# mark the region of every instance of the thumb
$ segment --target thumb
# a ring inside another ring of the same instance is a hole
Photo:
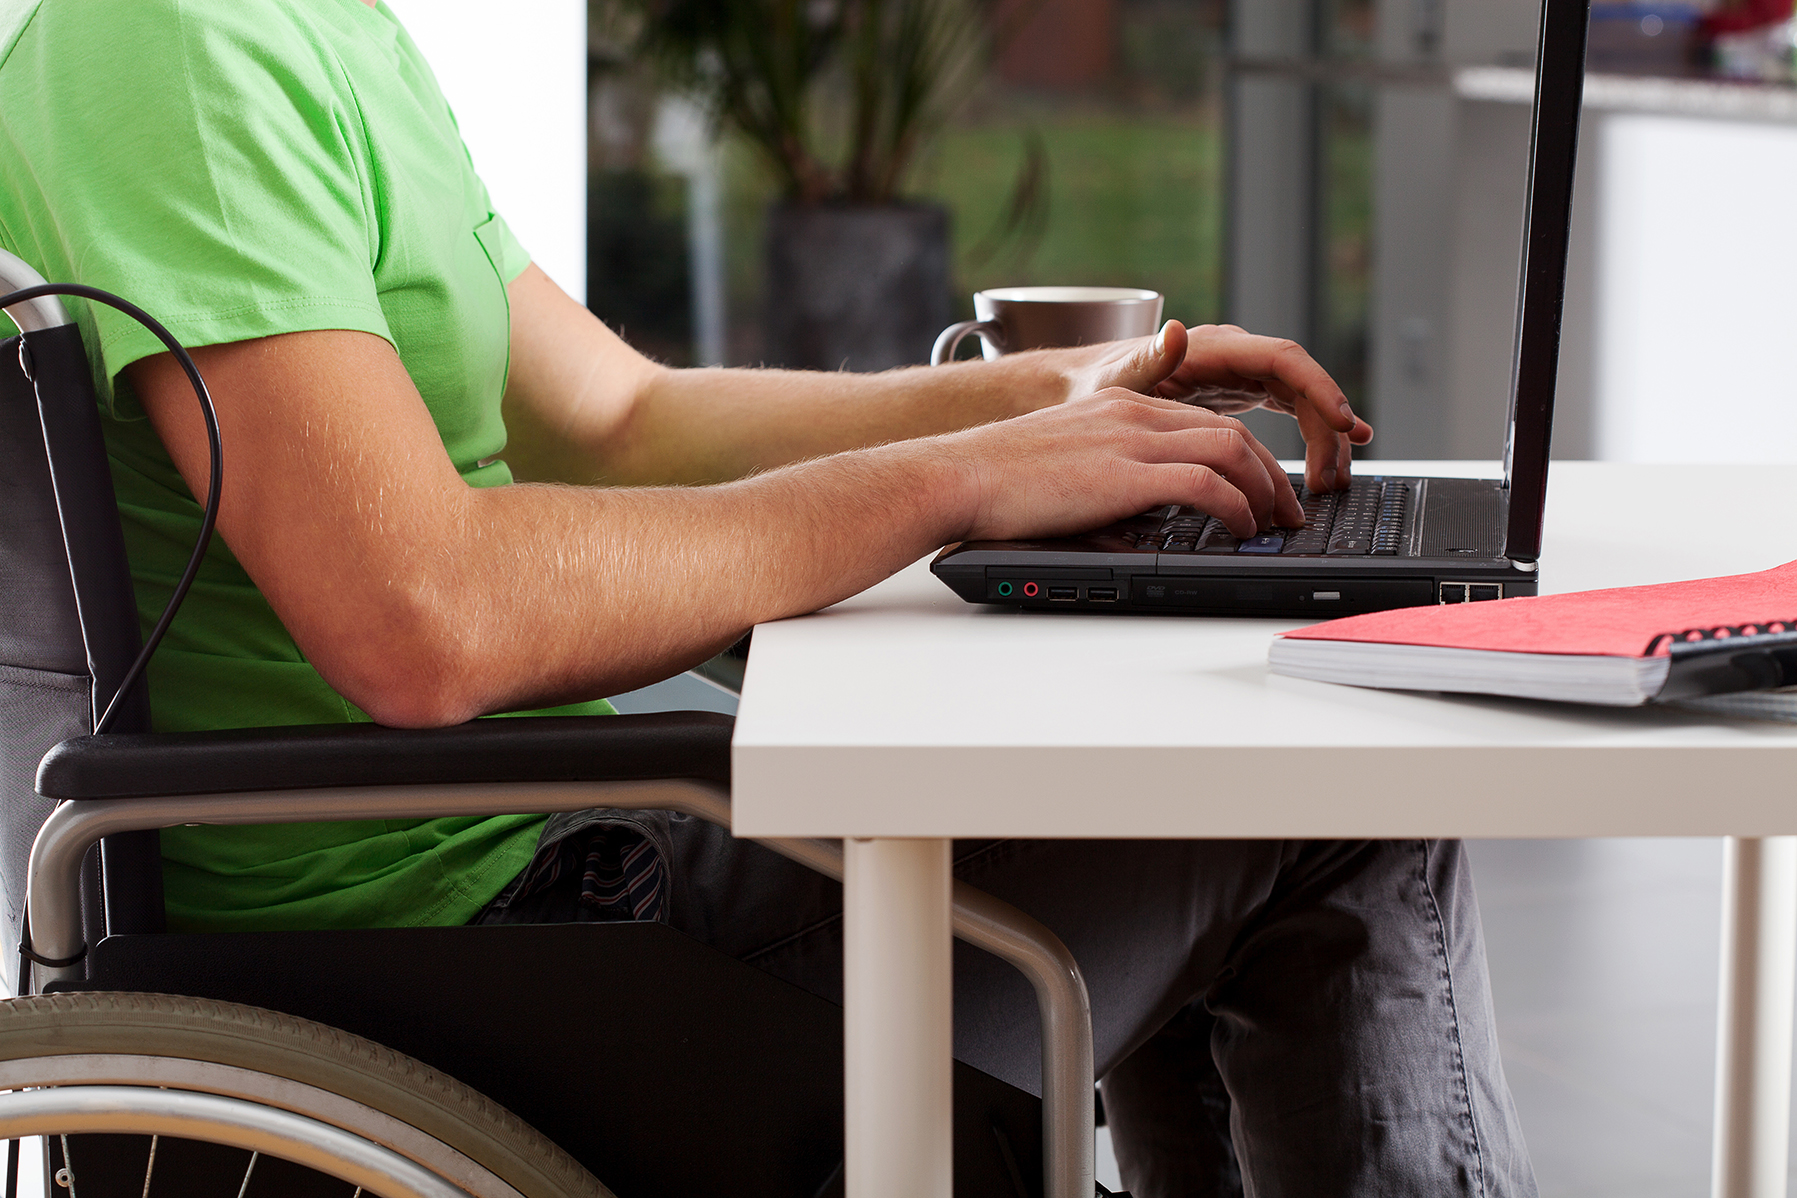
[[[1188,337],[1185,327],[1176,320],[1168,320],[1153,338],[1143,338],[1134,350],[1115,362],[1104,385],[1123,387],[1144,394],[1152,394],[1157,386],[1171,376],[1183,362],[1187,351]]]

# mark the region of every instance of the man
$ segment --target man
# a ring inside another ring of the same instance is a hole
[[[607,711],[599,700],[703,661],[758,622],[827,607],[950,541],[1069,533],[1170,502],[1213,511],[1240,535],[1302,520],[1292,488],[1269,454],[1231,418],[1178,402],[1204,384],[1257,390],[1300,422],[1312,488],[1346,484],[1351,445],[1371,438],[1328,375],[1291,342],[1171,322],[1153,339],[871,376],[664,368],[640,357],[534,267],[490,207],[427,68],[389,13],[360,0],[2,0],[0,28],[0,242],[53,278],[101,285],[144,304],[190,346],[216,397],[228,463],[218,541],[150,676],[156,725],[166,730],[365,719],[421,727],[522,710]],[[1029,909],[1067,939],[1092,980],[1099,1058],[1130,1183],[1139,1195],[1226,1192],[1236,1185],[1229,1145],[1209,1121],[1219,1072],[1247,1184],[1257,1193],[1532,1193],[1492,1034],[1478,924],[1457,844],[997,844],[961,846],[961,875]],[[834,887],[693,822],[599,812],[572,819],[510,818],[167,831],[163,845],[170,923],[195,930],[658,916],[740,957],[828,995],[841,986]],[[104,311],[83,310],[140,604],[157,613],[192,541],[206,472],[205,436],[185,380],[158,345]],[[999,965],[965,958],[958,970],[958,1050],[975,1063],[1029,1085],[1036,1069],[1028,1000]],[[585,448],[609,485],[595,488],[513,485],[503,461],[502,395]]]

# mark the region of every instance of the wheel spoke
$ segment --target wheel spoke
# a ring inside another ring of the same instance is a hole
[[[142,1192],[142,1198],[149,1198],[157,1150],[159,1143],[159,1136],[152,1134]]]
[[[57,1171],[55,1178],[56,1183],[69,1191],[69,1198],[76,1198],[76,1186],[69,1146],[69,1140],[67,1135],[59,1136],[63,1159],[63,1167]]]
[[[237,1198],[245,1198],[255,1166],[259,1158],[259,1152],[252,1152]]]

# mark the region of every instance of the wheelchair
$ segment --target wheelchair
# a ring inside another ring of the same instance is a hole
[[[405,731],[360,724],[155,735],[141,676],[120,692],[143,644],[82,336],[59,302],[29,265],[0,250],[0,292],[20,335],[0,344],[0,565],[0,895],[10,939],[0,965],[17,998],[0,1003],[0,1135],[15,1170],[21,1143],[41,1141],[49,1193],[77,1198],[156,1194],[413,1198],[820,1197],[843,1192],[841,1009],[656,923],[174,934],[163,925],[158,829],[170,826],[553,812],[598,807],[666,810],[728,826],[731,718],[702,712],[483,720],[448,729]],[[1033,984],[1043,1022],[1043,1100],[957,1061],[954,1080],[956,1188],[966,1196],[1089,1198],[1093,1195],[1093,1051],[1086,990],[1070,953],[1045,927],[1013,908],[957,882],[955,934],[1019,967]],[[823,841],[764,841],[777,852],[840,879],[841,846]],[[115,695],[118,715],[102,735],[93,731]]]

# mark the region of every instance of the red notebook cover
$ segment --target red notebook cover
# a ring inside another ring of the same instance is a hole
[[[1408,608],[1342,618],[1283,634],[1287,638],[1382,643],[1509,652],[1643,657],[1661,634],[1755,623],[1797,621],[1797,561],[1761,572],[1710,579],[1453,605]]]

